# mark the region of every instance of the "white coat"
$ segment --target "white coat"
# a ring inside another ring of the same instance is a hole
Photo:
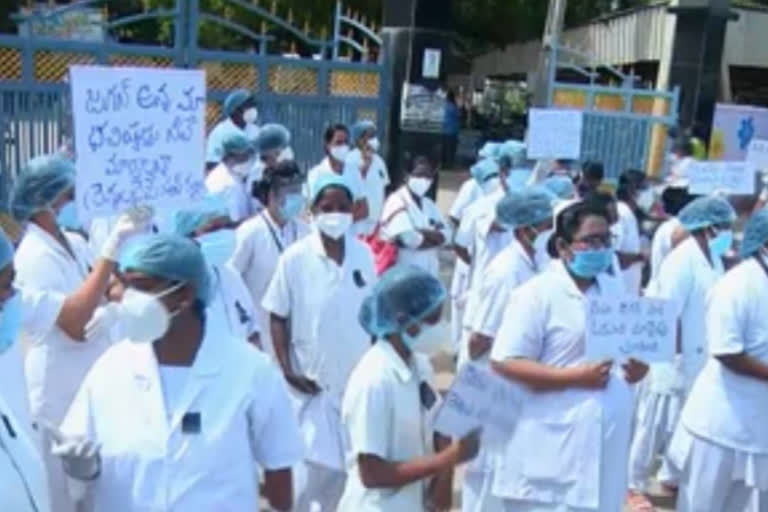
[[[11,512],[52,512],[49,501],[48,488],[43,460],[40,454],[37,438],[31,434],[29,427],[18,420],[12,408],[5,399],[9,397],[20,397],[26,401],[25,389],[15,386],[13,382],[3,378],[3,391],[0,397],[0,482],[2,489],[0,493],[0,510]]]
[[[494,468],[493,494],[507,500],[507,510],[564,511],[582,510],[608,512],[620,511],[627,487],[627,465],[633,404],[632,391],[618,370],[614,370],[604,390],[569,389],[545,393],[530,392],[530,398],[523,402],[518,426]],[[604,273],[598,276],[596,284],[583,293],[579,290],[562,262],[556,261],[546,270],[512,292],[506,312],[492,349],[491,360],[501,362],[513,358],[524,358],[557,367],[573,367],[584,363],[585,305],[589,296],[620,297],[624,286],[616,279]]]
[[[299,431],[282,377],[264,355],[248,344],[236,341],[222,342],[226,334],[208,329],[173,410],[167,409],[158,365],[152,345],[122,341],[111,348],[94,366],[86,378],[61,427],[65,435],[83,436],[101,444],[101,474],[91,485],[94,510],[116,512],[144,512],[150,510],[209,510],[237,512],[256,509],[259,501],[255,472],[256,464],[268,470],[288,468],[301,458],[302,448]]]
[[[390,220],[382,226],[381,235],[383,239],[394,242],[404,233],[428,229],[436,229],[442,232],[445,238],[445,244],[450,242],[450,231],[442,215],[434,201],[425,196],[421,198],[421,208],[414,200],[407,186],[402,186],[386,199],[381,218]],[[397,263],[417,266],[422,269],[437,277],[439,272],[438,247],[424,250],[399,247]],[[400,208],[406,209],[395,214]]]
[[[232,339],[247,340],[252,336],[260,333],[264,330],[256,315],[256,310],[252,298],[239,274],[229,264],[218,266],[211,266],[210,270],[213,278],[212,283],[214,294],[207,310],[206,318],[215,328],[216,332],[227,332]]]
[[[657,278],[664,260],[673,249],[672,245],[673,241],[672,238],[675,231],[682,226],[676,217],[672,217],[664,222],[659,226],[654,234],[651,247],[651,279],[653,280]]]
[[[374,230],[381,217],[382,209],[384,204],[386,187],[390,184],[390,180],[388,170],[384,161],[378,154],[373,154],[370,165],[365,175],[361,172],[362,160],[362,155],[359,149],[354,149],[349,154],[345,162],[344,171],[345,176],[355,176],[360,182],[360,197],[366,200],[368,207],[369,214],[367,218],[360,221],[356,224],[356,233],[362,235],[370,235]]]
[[[617,251],[626,253],[637,254],[641,252],[641,241],[638,221],[630,207],[623,201],[617,202],[618,219],[618,223],[620,234],[619,239],[616,243],[615,248]],[[625,293],[635,296],[639,296],[642,282],[642,276],[643,264],[636,263],[631,266],[621,271],[625,285]]]
[[[487,195],[477,200],[467,208],[455,235],[454,243],[468,251],[472,259],[469,272],[469,281],[468,285],[471,289],[476,270],[483,268],[498,251],[508,244],[512,237],[512,233],[491,233],[490,230],[496,217],[496,206],[505,194],[504,190],[500,187]],[[486,245],[490,249],[486,251]]]
[[[300,219],[290,220],[282,228],[272,220],[267,209],[240,225],[236,231],[236,244],[230,263],[241,276],[256,308],[257,322],[261,329],[260,338],[262,346],[267,353],[274,357],[274,350],[271,338],[269,312],[262,307],[262,300],[277,267],[279,257],[288,247],[309,233],[309,227]]]
[[[205,180],[205,184],[207,189],[210,194],[223,197],[228,204],[230,217],[234,222],[240,222],[253,215],[250,191],[246,190],[246,184],[245,179],[234,175],[226,165],[222,162],[215,167],[207,176]]]

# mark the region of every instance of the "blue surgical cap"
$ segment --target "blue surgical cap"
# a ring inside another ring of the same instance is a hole
[[[375,123],[370,120],[362,120],[353,124],[351,128],[351,133],[352,141],[356,143],[362,136],[370,130],[376,131],[377,128]]]
[[[506,181],[508,190],[520,191],[526,188],[532,171],[527,169],[512,169],[508,171]]]
[[[498,222],[505,227],[510,228],[533,226],[553,218],[552,197],[546,190],[536,187],[519,191],[510,191],[500,200],[496,207],[496,217]]]
[[[186,237],[192,236],[197,230],[214,220],[224,217],[229,217],[229,207],[223,195],[208,195],[195,208],[187,209],[183,209],[176,212],[174,217],[175,223],[175,234]]]
[[[12,244],[9,239],[1,229],[0,232],[0,269],[3,269],[13,261],[14,253],[14,249]]]
[[[381,338],[386,335],[401,332],[407,327],[421,320],[435,311],[446,299],[447,293],[440,280],[419,267],[408,265],[397,265],[386,272],[373,288],[371,295],[364,300],[358,317],[361,325],[370,335]]]
[[[559,199],[570,199],[576,196],[576,190],[572,180],[568,177],[564,176],[553,176],[546,179],[539,184],[541,186],[548,190]]]
[[[256,141],[256,147],[259,152],[276,151],[280,151],[289,146],[291,137],[289,130],[283,125],[279,124],[265,124],[260,129]]]
[[[696,199],[683,208],[677,217],[685,229],[689,232],[721,224],[726,224],[731,223],[736,219],[736,214],[733,208],[727,200],[719,197],[711,196],[707,196]]]
[[[763,208],[754,214],[748,221],[745,226],[743,240],[741,246],[740,254],[744,258],[748,257],[754,254],[768,242],[768,208]]]
[[[75,169],[72,161],[58,154],[39,156],[29,161],[14,185],[11,193],[10,204],[11,213],[17,221],[26,221],[34,214],[49,207],[54,200],[67,190],[74,186],[75,174]]]
[[[231,156],[241,156],[256,152],[254,146],[244,133],[240,132],[230,132],[226,136],[222,141],[222,153],[224,158]]]
[[[312,182],[310,182],[310,205],[314,205],[321,193],[328,187],[341,187],[349,193],[350,197],[354,196],[351,188],[346,178],[342,175],[331,172],[323,172]]]
[[[223,112],[226,117],[231,117],[234,112],[253,97],[249,91],[244,89],[240,89],[234,91],[228,95],[223,105]]]
[[[140,272],[153,277],[165,279],[171,281],[187,283],[194,286],[197,298],[202,302],[207,305],[210,299],[211,291],[211,285],[209,271],[202,253],[198,245],[190,239],[176,235],[162,234],[156,234],[143,237],[127,249],[121,258],[120,267],[122,271],[131,271]]]
[[[527,156],[525,143],[514,140],[510,140],[502,143],[497,152],[496,157],[499,161],[500,165],[510,168],[521,168],[526,166]]]
[[[478,158],[482,159],[487,158],[497,158],[500,149],[502,144],[498,142],[486,142],[481,148],[478,152]]]
[[[470,173],[477,183],[482,184],[489,179],[499,174],[499,166],[496,160],[490,158],[486,158],[479,161],[470,168]]]

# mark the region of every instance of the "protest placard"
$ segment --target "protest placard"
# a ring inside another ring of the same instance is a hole
[[[692,194],[703,195],[711,194],[715,192],[723,192],[738,195],[752,195],[755,191],[755,168],[752,164],[745,162],[727,162],[697,161],[690,164],[687,169],[687,176],[689,180],[689,190]]]
[[[759,169],[768,169],[768,140],[762,139],[752,139],[749,145],[747,154],[746,161]]]
[[[85,220],[98,216],[115,214],[137,205],[173,208],[199,200],[205,195],[204,174],[205,121],[206,92],[204,71],[196,70],[85,66],[71,66],[70,81],[76,156],[76,202],[80,219]]]
[[[622,361],[631,358],[648,363],[673,361],[676,350],[676,317],[672,302],[659,299],[632,297],[619,298],[611,298],[592,299],[587,306],[586,325],[586,356],[589,361],[611,360]]]
[[[527,142],[527,155],[529,159],[579,159],[581,154],[583,119],[583,112],[576,110],[548,109],[538,109],[534,108],[529,110]]]
[[[522,400],[522,388],[494,373],[486,366],[475,363],[468,363],[461,368],[447,393],[435,419],[434,430],[451,437],[458,438],[465,436],[473,430],[482,427],[484,440],[502,440],[508,438],[512,433],[519,417]]]

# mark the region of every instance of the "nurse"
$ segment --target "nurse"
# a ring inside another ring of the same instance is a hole
[[[250,191],[246,190],[246,183],[250,170],[254,163],[256,151],[254,146],[244,134],[233,132],[222,138],[222,155],[220,163],[209,173],[205,180],[205,184],[209,194],[221,196],[227,202],[230,216],[233,222],[239,223],[250,217],[252,208]]]
[[[72,162],[60,156],[39,156],[30,160],[11,191],[10,210],[16,221],[25,225],[25,233],[15,254],[16,287],[21,290],[24,298],[21,335],[28,348],[25,364],[32,419],[58,424],[62,419],[87,371],[110,344],[110,338],[85,339],[86,324],[100,309],[121,248],[127,239],[145,229],[149,219],[146,212],[137,210],[120,218],[102,248],[100,257],[94,262],[83,239],[61,231],[57,217],[74,199],[75,168]],[[43,451],[47,467],[52,510],[66,512],[73,510],[60,464],[49,456],[49,438],[43,438]]]
[[[682,472],[677,510],[681,512],[739,512],[750,510],[747,505],[754,497],[761,504],[768,498],[768,413],[763,404],[768,392],[768,318],[765,313],[768,308],[768,210],[763,209],[754,215],[746,225],[741,252],[744,261],[727,273],[713,288],[706,316],[706,330],[710,357],[694,384],[671,443],[668,456]]]
[[[5,235],[0,231],[0,390],[0,420],[0,480],[2,487],[0,494],[0,510],[24,512],[51,512],[45,468],[40,452],[37,434],[33,432],[29,414],[28,398],[19,346],[18,334],[21,322],[22,296],[14,287],[13,247]]]
[[[351,151],[349,139],[349,130],[344,124],[338,123],[326,127],[323,137],[323,148],[325,156],[321,162],[309,170],[307,177],[307,182],[304,191],[306,197],[309,197],[311,188],[316,179],[322,175],[330,173],[339,175],[343,175],[345,171],[345,162]],[[345,177],[352,182],[349,176]]]
[[[511,292],[536,274],[535,253],[536,240],[552,226],[552,195],[537,187],[518,192],[510,191],[497,206],[497,221],[511,233],[513,238],[510,244],[498,253],[488,266],[481,271],[473,284],[465,318],[465,336],[460,355],[460,364],[473,360],[487,363],[488,355],[502,320]],[[469,465],[465,474],[462,492],[462,510],[466,512],[490,512],[503,509],[502,503],[489,492],[492,479],[492,454],[483,449],[480,456]]]
[[[376,124],[369,120],[363,120],[353,124],[351,131],[353,149],[345,160],[345,168],[344,173],[352,179],[359,180],[360,186],[360,199],[356,219],[355,232],[363,236],[371,235],[379,221],[384,203],[386,187],[390,185],[390,180],[388,170],[384,161],[378,153],[380,149],[380,142],[377,136]]]
[[[353,372],[342,405],[343,424],[347,439],[346,459],[349,475],[338,512],[376,511],[419,512],[427,510],[450,510],[452,471],[455,466],[472,459],[478,452],[480,438],[474,433],[449,445],[438,438],[432,428],[432,421],[438,408],[437,395],[432,386],[432,369],[425,352],[440,339],[434,340],[447,293],[438,279],[421,269],[413,266],[397,266],[387,271],[360,308],[360,322],[375,340]]]
[[[732,246],[731,226],[736,217],[734,210],[726,200],[718,197],[701,197],[688,204],[678,216],[683,228],[692,235],[675,248],[664,260],[653,286],[647,291],[647,295],[672,301],[678,321],[678,357],[673,365],[652,365],[649,386],[638,399],[636,433],[632,441],[630,461],[631,489],[630,499],[645,492],[657,456],[666,452],[670,438],[675,430],[681,409],[693,384],[708,358],[706,318],[709,293],[724,273],[722,257]],[[657,479],[670,491],[675,491],[679,476],[674,465],[665,456]]]
[[[216,330],[229,332],[231,339],[247,340],[257,346],[261,346],[260,337],[261,325],[258,320],[253,301],[239,273],[228,263],[232,257],[235,245],[235,232],[232,228],[226,205],[215,197],[208,197],[194,210],[182,210],[175,213],[177,235],[192,238],[197,242],[210,269],[212,281],[211,286],[212,291],[210,304],[206,313],[210,322],[216,323]]]
[[[666,257],[684,238],[681,234],[684,230],[677,216],[684,207],[696,198],[688,192],[687,182],[678,182],[669,185],[663,191],[661,195],[662,206],[665,214],[669,216],[657,229],[652,239],[650,260],[651,268],[651,281],[658,276],[662,263]]]
[[[619,236],[616,245],[617,251],[626,254],[640,254],[642,246],[640,228],[641,223],[644,219],[643,213],[651,209],[654,201],[653,192],[648,186],[645,174],[638,170],[627,170],[619,178],[619,183],[617,191],[617,210],[618,218],[617,229]],[[643,260],[632,263],[622,270],[622,274],[625,284],[625,289],[628,294],[639,296],[642,284]]]
[[[612,260],[611,237],[607,212],[600,203],[580,202],[567,207],[557,218],[554,243],[560,258],[543,272],[512,292],[490,354],[493,369],[509,380],[525,384],[530,395],[523,403],[517,428],[494,468],[491,492],[502,499],[508,512],[579,512],[586,511],[615,512],[621,510],[626,490],[626,468],[632,416],[632,384],[643,379],[648,366],[634,360],[593,362],[584,359],[585,305],[592,297],[619,298],[624,286],[606,272]]]
[[[314,227],[312,233],[287,248],[280,256],[275,273],[262,301],[263,308],[270,313],[271,334],[276,357],[285,378],[292,388],[295,406],[302,428],[307,449],[301,472],[306,477],[304,483],[298,486],[297,511],[336,510],[346,477],[343,455],[340,419],[341,400],[350,374],[369,346],[370,339],[357,321],[357,312],[376,280],[372,255],[368,247],[351,234],[353,200],[352,193],[342,176],[324,175],[314,183],[310,205]]]
[[[251,215],[255,215],[262,211],[265,205],[265,200],[258,191],[262,180],[266,172],[281,161],[294,160],[293,150],[290,146],[291,138],[290,132],[284,125],[272,123],[262,126],[255,141],[255,147],[258,154],[257,161],[249,173],[246,185],[246,191],[250,198],[251,210]]]
[[[202,253],[193,241],[173,235],[151,235],[134,244],[121,260],[121,271],[127,287],[123,300],[126,339],[111,347],[89,372],[63,422],[55,450],[62,458],[65,472],[87,488],[86,497],[97,511],[134,512],[149,510],[202,510],[235,511],[256,510],[260,499],[255,472],[256,464],[265,469],[265,492],[273,509],[291,510],[291,466],[302,457],[301,438],[283,381],[263,353],[241,340],[228,341],[229,333],[217,331],[205,312],[211,298],[210,275]]]
[[[257,122],[259,117],[255,99],[252,93],[241,88],[229,94],[223,105],[223,112],[225,119],[218,123],[208,136],[206,154],[206,162],[207,170],[211,170],[220,163],[224,155],[223,141],[233,134],[245,135],[250,140],[255,140],[259,130]]]
[[[382,219],[387,219],[381,226],[380,234],[382,238],[398,246],[397,263],[417,266],[438,277],[439,267],[438,250],[450,240],[450,231],[435,202],[426,196],[434,181],[435,171],[429,159],[423,156],[418,156],[413,159],[405,184],[387,198],[382,213]]]
[[[236,240],[230,263],[242,278],[256,308],[256,323],[264,328],[261,333],[261,343],[264,350],[274,358],[275,354],[269,327],[270,323],[269,312],[262,307],[262,300],[277,267],[278,259],[286,249],[309,233],[309,227],[300,217],[305,205],[305,200],[302,194],[303,176],[295,161],[285,161],[279,163],[266,173],[260,184],[261,194],[267,206],[265,210],[240,225],[236,231]]]

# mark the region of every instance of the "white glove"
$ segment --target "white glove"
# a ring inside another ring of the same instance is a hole
[[[404,246],[411,249],[417,249],[421,246],[424,241],[424,236],[419,232],[414,230],[401,233],[399,237]]]
[[[104,340],[114,341],[112,336],[120,322],[121,304],[114,302],[110,302],[96,309],[91,319],[85,326],[85,339],[89,342],[94,342]]]
[[[99,475],[101,469],[100,444],[80,437],[69,437],[65,436],[60,433],[56,433],[52,450],[53,455],[60,457],[62,461],[65,473],[71,478],[82,481],[90,481],[96,479]]]
[[[122,246],[125,241],[132,236],[147,231],[154,214],[153,208],[140,206],[131,209],[120,215],[114,227],[113,227],[102,248],[102,258],[110,260],[117,261]]]

